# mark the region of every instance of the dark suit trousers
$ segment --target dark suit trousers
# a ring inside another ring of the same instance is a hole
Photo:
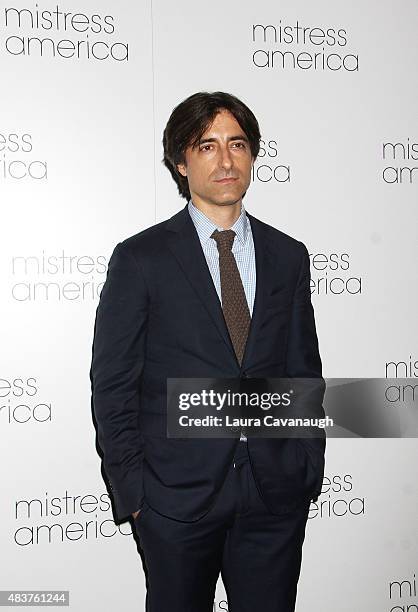
[[[296,511],[279,516],[273,515],[266,507],[259,494],[251,471],[246,442],[239,441],[233,462],[215,503],[204,517],[194,522],[183,522],[168,518],[158,513],[146,504],[134,522],[144,557],[147,585],[146,612],[212,612],[217,580],[220,572],[228,595],[228,612],[254,612],[258,609],[264,612],[292,612],[295,608],[296,593],[302,558],[302,548],[310,502],[303,503]]]

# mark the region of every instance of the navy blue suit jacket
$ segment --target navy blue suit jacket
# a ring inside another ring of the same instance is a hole
[[[310,260],[304,244],[248,214],[254,239],[256,262],[256,292],[252,319],[242,366],[236,359],[218,298],[197,233],[186,207],[169,219],[136,234],[117,244],[112,253],[96,313],[90,374],[93,409],[105,473],[109,481],[116,520],[122,520],[146,503],[163,515],[183,521],[194,521],[203,516],[215,502],[232,460],[238,438],[175,439],[166,436],[166,378],[322,377],[321,365],[310,290]],[[320,495],[324,469],[325,438],[254,438],[247,441],[253,473],[262,498],[272,513],[281,514]]]

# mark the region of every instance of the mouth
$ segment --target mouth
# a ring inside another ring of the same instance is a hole
[[[234,182],[238,179],[237,178],[229,177],[231,178],[226,178],[214,181],[221,184],[226,184]]]

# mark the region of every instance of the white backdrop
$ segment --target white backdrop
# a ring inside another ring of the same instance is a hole
[[[0,412],[2,488],[0,503],[3,562],[0,589],[67,589],[73,611],[144,610],[145,580],[129,522],[115,527],[94,444],[95,434],[91,418],[89,373],[94,317],[110,254],[117,242],[177,212],[184,205],[162,160],[162,132],[173,106],[196,91],[225,90],[245,100],[259,119],[263,142],[252,185],[243,202],[250,213],[305,242],[311,255],[312,292],[325,377],[418,377],[417,316],[418,127],[417,122],[418,6],[415,0],[280,2],[239,3],[214,0],[206,5],[186,0],[174,4],[156,0],[137,3],[88,0],[56,3],[0,0],[0,189],[1,199],[0,284],[1,313]],[[310,511],[297,604],[299,612],[417,611],[418,537],[417,440],[328,440],[323,493]],[[213,611],[227,610],[225,593],[220,580]]]

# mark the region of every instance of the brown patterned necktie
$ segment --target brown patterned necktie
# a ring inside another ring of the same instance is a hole
[[[249,330],[251,319],[243,285],[232,249],[233,242],[236,234],[232,229],[226,230],[220,232],[216,229],[211,236],[216,241],[219,254],[219,263],[221,287],[222,305],[222,309],[231,340],[238,360],[241,366]]]

